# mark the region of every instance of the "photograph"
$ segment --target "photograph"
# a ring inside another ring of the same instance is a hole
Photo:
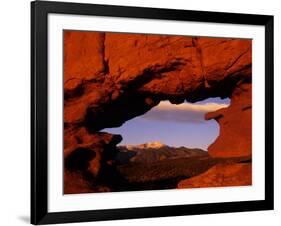
[[[64,29],[63,34],[63,106],[64,141],[63,154],[63,193],[68,194],[175,189],[188,189],[252,185],[252,39],[246,38],[196,36],[92,31]]]

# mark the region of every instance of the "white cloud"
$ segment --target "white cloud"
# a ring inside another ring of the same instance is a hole
[[[169,103],[171,102],[165,101],[161,101],[160,104],[155,107],[150,111],[143,115],[142,118],[149,120],[169,121],[180,122],[186,122],[201,123],[205,121],[204,116],[207,112],[210,112],[215,111],[222,108],[228,107],[228,104],[215,103],[209,102],[211,103],[203,103],[199,104],[199,103],[195,104],[189,103],[184,103],[177,105]]]

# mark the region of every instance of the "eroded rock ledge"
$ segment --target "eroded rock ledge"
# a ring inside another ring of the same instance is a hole
[[[218,164],[214,166],[204,173],[189,179],[182,180],[178,185],[178,188],[195,188],[214,187],[237,186],[246,186],[252,184],[252,163],[237,163],[235,164]]]
[[[82,189],[74,188],[68,189],[67,185],[73,176],[79,177],[84,191],[90,191],[94,189],[91,181],[98,180],[103,171],[112,165],[115,147],[121,140],[121,136],[98,132],[104,128],[121,126],[125,121],[143,114],[155,106],[162,100],[168,100],[172,103],[178,104],[184,101],[195,102],[211,97],[231,98],[231,103],[229,107],[207,115],[206,119],[216,119],[220,126],[220,135],[214,143],[208,149],[210,155],[221,158],[230,157],[251,157],[251,68],[252,56],[251,40],[223,38],[211,38],[176,36],[168,36],[133,34],[125,34],[90,32],[64,31],[64,38],[64,154],[66,162],[71,164],[65,164],[66,169],[65,182],[65,192],[75,193]],[[73,155],[83,156],[84,163],[78,164],[70,162]]]

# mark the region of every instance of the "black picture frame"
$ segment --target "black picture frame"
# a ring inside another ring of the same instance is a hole
[[[31,224],[45,224],[78,222],[123,219],[176,216],[182,215],[207,214],[233,212],[267,210],[271,210],[274,208],[273,139],[273,24],[273,16],[215,12],[181,10],[134,7],[72,3],[52,2],[36,1],[31,3]],[[50,13],[64,14],[87,15],[135,18],[142,18],[168,20],[191,21],[233,24],[263,25],[265,28],[265,121],[265,200],[235,202],[213,203],[149,207],[99,210],[64,212],[48,212],[48,183],[47,179],[48,133],[48,82],[47,33],[48,22],[47,18]]]

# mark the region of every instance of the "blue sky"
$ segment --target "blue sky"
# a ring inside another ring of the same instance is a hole
[[[208,121],[204,120],[204,115],[208,112],[216,110],[225,107],[229,104],[229,99],[222,100],[219,98],[209,98],[209,99],[193,104],[185,102],[185,103],[179,105],[171,104],[167,101],[163,101],[158,105],[145,114],[134,118],[124,123],[121,127],[115,128],[109,128],[102,130],[114,134],[121,134],[123,138],[122,142],[120,144],[124,145],[131,144],[139,144],[156,141],[172,146],[183,146],[191,148],[200,148],[206,150],[209,145],[215,140],[219,133],[219,128],[218,123],[214,120],[210,120]]]

